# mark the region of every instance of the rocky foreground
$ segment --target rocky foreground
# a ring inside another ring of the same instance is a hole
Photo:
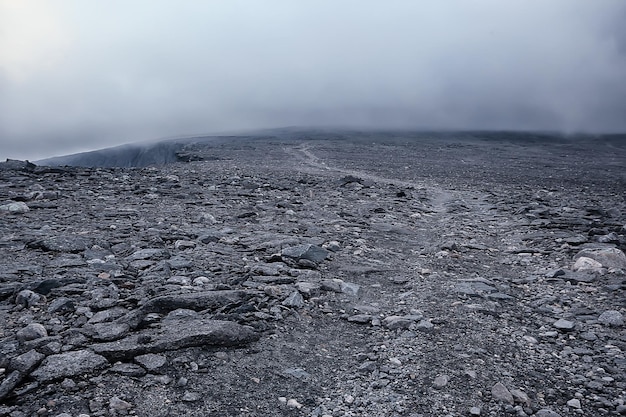
[[[626,415],[626,255],[626,147],[615,143],[436,140],[409,140],[371,136],[358,138],[237,140],[186,145],[186,162],[142,169],[43,167],[13,160],[0,164],[0,416],[324,416],[577,416]]]

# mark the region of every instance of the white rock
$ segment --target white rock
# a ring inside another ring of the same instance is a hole
[[[22,202],[12,202],[14,203],[3,204],[5,205],[0,205],[0,212],[7,212],[13,214],[23,214],[30,211],[29,206]]]
[[[579,259],[581,257],[585,257],[593,259],[601,264],[604,268],[611,268],[626,269],[626,255],[620,249],[614,248],[598,248],[596,249],[583,249],[575,255],[575,259]]]
[[[299,409],[303,407],[304,406],[297,401],[298,400],[293,399],[289,399],[287,402],[287,407]]]
[[[594,259],[588,257],[582,256],[577,259],[572,267],[572,271],[588,271],[597,272],[602,269],[602,264]]]

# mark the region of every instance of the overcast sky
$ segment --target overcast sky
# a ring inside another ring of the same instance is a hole
[[[223,0],[219,1],[131,0],[0,0],[0,158],[34,159],[131,142],[182,135],[285,126],[329,126],[456,129],[528,129],[605,132],[626,131],[626,0]]]

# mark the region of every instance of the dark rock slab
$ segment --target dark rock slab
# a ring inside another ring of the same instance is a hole
[[[157,353],[190,347],[205,346],[240,346],[258,340],[260,335],[248,326],[243,326],[233,322],[207,319],[196,319],[194,320],[173,320],[163,322],[159,329],[148,329],[137,332],[123,339],[113,342],[97,344],[90,346],[96,353],[104,356],[114,361],[121,360],[129,360],[137,356],[149,353]]]
[[[59,235],[57,236],[52,236],[30,242],[28,246],[35,249],[40,249],[49,252],[57,252],[74,253],[81,252],[88,248],[91,244],[91,240],[83,236],[67,235]]]
[[[45,382],[57,380],[64,378],[70,378],[86,374],[91,374],[106,367],[109,364],[105,357],[87,350],[77,350],[49,356],[43,361],[42,365],[30,375],[40,382]]]
[[[209,291],[186,294],[178,294],[161,296],[151,299],[144,304],[141,309],[145,313],[154,313],[152,312],[165,313],[178,309],[189,309],[197,311],[211,309],[215,309],[229,304],[238,303],[246,300],[252,295],[256,294],[249,291],[241,290],[221,290],[217,291]]]
[[[327,258],[330,253],[329,251],[319,246],[310,244],[304,244],[286,248],[281,251],[281,256],[292,259],[298,261],[302,259],[317,263],[321,262]]]

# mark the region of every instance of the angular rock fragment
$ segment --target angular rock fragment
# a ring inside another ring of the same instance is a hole
[[[614,248],[598,248],[594,249],[584,249],[577,253],[574,258],[577,260],[582,257],[590,258],[600,263],[604,268],[613,268],[626,269],[626,255],[620,249]]]
[[[560,330],[565,331],[569,331],[574,329],[575,325],[575,323],[571,321],[564,319],[560,319],[553,323],[553,326]]]
[[[32,371],[46,356],[42,354],[33,349],[16,357],[11,359],[10,364],[10,368],[14,370],[19,371],[22,375],[26,375]]]
[[[152,372],[158,371],[160,369],[166,364],[167,360],[165,356],[157,354],[150,353],[141,355],[135,357],[133,360],[145,368],[147,371]]]
[[[26,203],[22,202],[14,202],[6,204],[0,205],[0,213],[5,212],[5,213],[14,214],[23,214],[29,212],[30,210],[29,206]]]
[[[148,329],[137,332],[123,339],[107,343],[94,344],[91,347],[95,352],[112,360],[129,360],[134,357],[148,353],[157,353],[189,347],[200,346],[241,346],[257,340],[261,336],[250,327],[243,326],[233,322],[207,319],[175,320],[162,322],[158,329]]]
[[[117,320],[119,322],[128,324],[132,330],[139,326],[141,322],[147,314],[152,313],[166,314],[171,311],[179,309],[185,309],[197,311],[208,310],[215,310],[230,305],[239,305],[258,293],[252,290],[218,290],[216,291],[207,291],[184,294],[174,294],[161,296],[150,299],[139,309],[133,311]]]
[[[15,299],[15,304],[20,305],[24,307],[30,307],[38,304],[42,302],[42,297],[38,294],[30,290],[21,290],[17,295]]]
[[[17,340],[24,341],[29,341],[41,338],[48,336],[48,334],[44,326],[38,323],[31,323],[26,326],[18,331],[16,335]]]
[[[572,271],[581,271],[600,272],[603,266],[600,262],[588,257],[582,256],[577,259],[572,267]]]
[[[80,376],[86,374],[91,374],[108,366],[108,362],[105,357],[87,350],[78,350],[49,356],[44,360],[40,367],[31,374],[37,381],[46,382],[66,378],[70,378]]]
[[[53,236],[31,242],[29,244],[30,247],[50,252],[64,252],[75,253],[85,251],[91,244],[91,240],[83,236],[67,235],[60,235],[58,236]]]
[[[301,294],[297,291],[293,291],[285,300],[283,300],[282,304],[288,307],[300,308],[304,306],[304,300]]]
[[[500,401],[508,403],[512,405],[514,404],[514,399],[511,393],[502,383],[498,382],[493,386],[491,391],[493,399],[497,401]]]
[[[616,310],[607,310],[598,317],[598,321],[603,324],[609,326],[619,327],[624,325],[624,315],[620,312]]]
[[[312,262],[317,263],[321,262],[327,258],[330,253],[329,251],[319,246],[310,244],[304,244],[286,248],[281,251],[281,256],[284,257],[293,259],[297,261],[304,259]]]

